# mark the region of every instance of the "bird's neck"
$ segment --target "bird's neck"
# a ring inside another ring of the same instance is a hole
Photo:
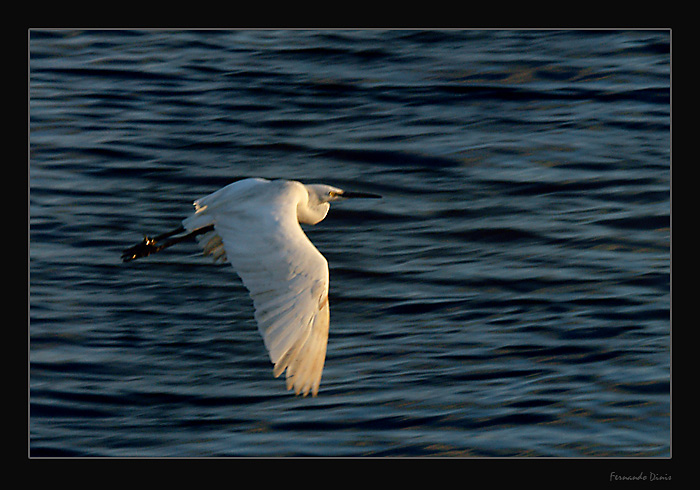
[[[323,220],[326,216],[330,207],[330,203],[324,203],[312,204],[307,200],[299,203],[297,207],[297,218],[300,223],[314,225]]]

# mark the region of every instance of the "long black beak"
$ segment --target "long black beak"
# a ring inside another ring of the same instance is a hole
[[[341,197],[346,198],[383,198],[380,195],[371,193],[359,192],[344,191],[341,196]]]

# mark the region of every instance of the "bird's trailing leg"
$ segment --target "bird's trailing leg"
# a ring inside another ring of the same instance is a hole
[[[124,262],[126,262],[150,255],[183,241],[189,240],[200,234],[206,233],[214,229],[214,225],[209,225],[195,230],[189,233],[178,236],[174,236],[187,231],[182,225],[176,229],[156,236],[152,238],[148,236],[144,237],[143,241],[123,251],[121,257]]]

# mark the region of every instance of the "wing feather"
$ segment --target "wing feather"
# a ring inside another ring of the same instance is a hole
[[[253,299],[257,324],[274,367],[273,374],[276,378],[286,370],[287,388],[299,393],[317,395],[325,359],[329,325],[328,288],[328,262],[308,239],[298,222],[296,208],[301,192],[306,192],[300,184],[286,181],[268,181],[261,179],[248,179],[235,183],[197,201],[195,214],[182,222],[189,231],[214,223],[214,231],[203,235],[200,242],[204,252],[228,261],[241,278]]]

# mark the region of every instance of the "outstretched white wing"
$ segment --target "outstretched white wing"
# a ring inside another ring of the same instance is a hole
[[[306,395],[311,391],[314,397],[318,391],[325,358],[329,327],[328,287],[329,283],[328,265],[326,260],[305,235],[298,222],[296,207],[300,192],[306,192],[299,183],[246,178],[195,202],[196,213],[182,222],[189,231],[214,223],[214,231],[202,236],[200,243],[206,252],[229,261],[249,291],[254,302],[256,320],[274,366],[273,372],[276,377],[286,370],[287,388]]]

